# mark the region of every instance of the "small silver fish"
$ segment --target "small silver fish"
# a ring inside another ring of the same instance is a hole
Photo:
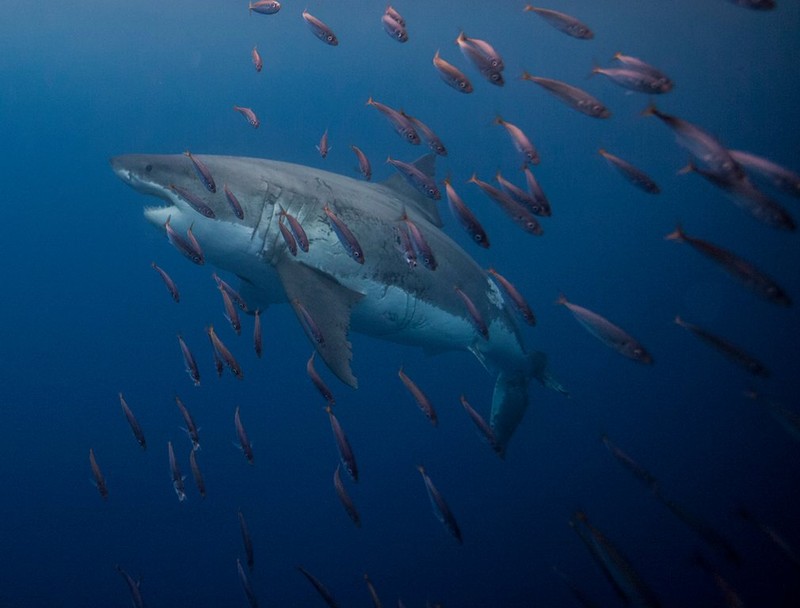
[[[364,256],[363,251],[356,238],[345,223],[330,208],[327,204],[322,208],[328,218],[329,223],[340,242],[351,258],[360,264],[364,264]]]
[[[475,243],[484,248],[489,248],[490,244],[487,234],[478,220],[456,192],[448,177],[444,181],[448,203],[451,213],[454,217],[470,236]]]
[[[340,465],[337,465],[334,475],[334,486],[338,497],[350,519],[352,520],[356,527],[360,528],[361,524],[360,515],[352,500],[346,490],[342,481],[340,473]]]
[[[280,10],[281,6],[279,2],[275,0],[257,0],[254,2],[249,2],[249,10],[251,13],[254,11],[261,14],[269,15],[277,13]]]
[[[302,16],[314,35],[323,42],[331,46],[338,46],[338,40],[331,28],[320,20],[304,10]]]
[[[316,147],[322,158],[325,159],[330,149],[328,141],[328,130],[326,129],[321,137],[319,144]]]
[[[730,360],[739,365],[753,375],[764,377],[769,377],[769,371],[759,360],[745,352],[740,348],[727,340],[705,329],[685,321],[679,316],[675,316],[675,324],[686,329],[695,336],[721,353]]]
[[[187,149],[184,153],[191,161],[195,169],[198,176],[208,191],[212,193],[216,193],[216,185],[213,177],[209,169],[201,160],[197,158]]]
[[[420,120],[402,111],[401,112],[402,115],[409,119],[417,132],[422,135],[431,150],[436,154],[440,156],[447,156],[447,151],[441,139],[424,123]]]
[[[194,357],[180,334],[177,335],[179,344],[187,371],[195,386],[200,386],[200,374]]]
[[[220,288],[224,289],[242,311],[247,312],[248,308],[244,300],[240,294],[225,281],[219,277],[216,273],[212,273],[212,277]]]
[[[349,441],[331,407],[327,405],[325,409],[329,416],[330,422],[342,464],[354,482],[358,482],[358,469],[354,454],[350,445]]]
[[[330,608],[338,608],[338,604],[329,590],[313,575],[301,566],[297,566],[297,568],[316,590]]]
[[[737,150],[729,150],[730,154],[736,162],[740,164],[744,169],[752,174],[756,174],[766,180],[773,186],[797,198],[800,198],[800,175],[770,160],[751,153]]]
[[[250,571],[253,571],[254,565],[254,552],[253,545],[247,524],[241,509],[237,513],[244,549],[245,549],[246,562]]]
[[[225,315],[237,335],[241,335],[241,323],[237,308],[235,307],[229,294],[225,289],[220,286],[217,286],[223,300]]]
[[[519,226],[528,233],[538,237],[543,234],[543,230],[540,224],[534,215],[524,206],[502,191],[484,181],[479,180],[474,173],[468,182],[474,183],[488,196],[497,203],[508,216]]]
[[[577,19],[569,15],[553,10],[526,5],[523,10],[526,12],[533,12],[539,16],[552,26],[563,33],[578,39],[589,40],[594,37],[592,30],[586,25]]]
[[[392,165],[406,180],[411,185],[417,190],[429,198],[436,200],[441,200],[441,194],[434,181],[414,165],[409,163],[394,159],[389,156],[386,162]]]
[[[190,413],[181,399],[175,394],[175,401],[183,418],[186,425],[186,430],[192,443],[193,450],[195,451],[200,449],[200,443],[198,429]]]
[[[228,367],[237,379],[242,380],[243,378],[243,372],[239,364],[228,349],[222,342],[216,334],[212,325],[209,325],[206,331],[213,345],[215,351]]]
[[[422,411],[429,420],[433,426],[437,426],[438,422],[438,418],[436,412],[427,396],[411,378],[403,371],[402,365],[398,372],[398,376],[406,388],[415,400]]]
[[[237,405],[235,412],[234,419],[236,432],[240,447],[250,465],[254,464],[254,456],[251,444],[240,418],[240,409]]]
[[[569,302],[564,295],[560,294],[556,303],[564,306],[572,313],[574,317],[587,331],[609,347],[626,357],[644,364],[653,364],[653,359],[642,344],[621,328],[598,314],[581,306]]]
[[[444,82],[456,90],[463,93],[472,93],[474,88],[467,76],[457,68],[440,57],[438,49],[433,57],[433,64],[439,73]]]
[[[476,330],[485,340],[489,340],[489,335],[488,328],[482,316],[477,308],[471,298],[458,287],[456,286],[454,289],[459,298],[462,300],[467,311],[470,320]]]
[[[174,184],[170,184],[169,188],[192,207],[196,211],[205,217],[211,219],[215,219],[216,215],[212,208],[201,198],[193,193],[189,190],[180,186]]]
[[[196,451],[192,448],[189,455],[190,466],[195,483],[201,498],[205,498],[206,494],[206,490],[205,481],[196,459]]]
[[[306,369],[308,375],[313,384],[328,403],[331,406],[335,405],[335,399],[331,391],[319,375],[314,366],[315,355],[316,351],[313,351],[307,362]]]
[[[626,178],[633,185],[650,194],[656,194],[660,193],[660,189],[656,183],[645,173],[630,163],[600,148],[597,152],[606,159],[608,163]]]
[[[408,33],[404,25],[402,25],[388,13],[385,13],[381,19],[383,27],[387,34],[392,38],[403,44],[408,41]]]
[[[498,443],[494,432],[484,419],[471,405],[463,394],[460,397],[460,401],[465,410],[479,431],[483,436],[495,453],[502,458],[504,455],[504,449],[502,445]]]
[[[369,181],[371,179],[372,173],[371,165],[368,159],[362,150],[354,145],[350,145],[351,148],[355,154],[357,158],[358,162],[358,171],[363,175],[365,180]]]
[[[177,286],[168,274],[154,262],[151,262],[151,267],[158,272],[169,291],[172,298],[176,303],[180,302],[180,295]]]
[[[137,442],[143,449],[146,449],[146,440],[140,425],[128,405],[121,392],[119,394],[119,398],[122,409],[127,421],[129,424]]]
[[[169,242],[184,255],[193,262],[199,265],[204,265],[204,256],[202,250],[198,249],[191,243],[179,235],[170,225],[171,216],[168,216],[164,226]]]
[[[259,309],[256,309],[254,313],[254,330],[253,337],[254,349],[257,357],[261,358],[263,349],[262,340],[261,313]]]
[[[454,516],[448,505],[441,494],[433,483],[421,464],[416,467],[422,476],[430,501],[434,513],[438,519],[442,522],[453,537],[457,540],[459,544],[463,544],[462,534]]]
[[[526,164],[523,168],[527,183],[528,193],[532,196],[536,203],[530,207],[531,211],[536,215],[548,217],[552,216],[552,211],[551,206],[547,197],[544,193],[533,173]]]
[[[591,117],[603,119],[611,117],[611,113],[603,103],[593,96],[583,90],[565,83],[557,80],[534,76],[527,72],[523,72],[522,78],[535,83],[548,91],[567,105],[576,110]]]
[[[592,74],[600,74],[606,77],[616,84],[626,89],[647,94],[663,94],[669,92],[674,87],[672,82],[661,77],[654,76],[649,73],[627,68],[604,68],[597,66],[592,69]]]
[[[243,209],[237,197],[233,193],[230,189],[227,184],[224,184],[224,191],[229,204],[234,213],[239,220],[244,219],[244,214]]]
[[[295,298],[291,302],[304,329],[315,344],[321,346],[325,344],[325,339],[319,327],[314,319],[299,299]]]
[[[534,314],[529,305],[513,284],[495,270],[490,267],[487,272],[491,275],[507,294],[520,314],[527,323],[532,326],[536,326],[536,319]]]
[[[180,502],[183,502],[186,498],[184,482],[184,478],[182,475],[174,453],[173,447],[171,442],[168,442],[168,451],[170,468],[174,490]]]
[[[303,252],[308,252],[309,248],[309,240],[307,235],[301,224],[295,217],[284,210],[282,206],[280,206],[279,214],[281,218],[285,218],[298,245]]]
[[[476,67],[483,77],[491,83],[500,86],[504,86],[504,79],[501,72],[504,68],[503,60],[500,56],[489,43],[483,40],[468,37],[462,30],[456,40],[456,42],[463,55]]]
[[[541,161],[536,149],[522,130],[515,125],[504,120],[498,115],[495,119],[495,124],[502,125],[508,133],[516,150],[523,156],[523,162],[529,162],[533,164],[537,164]]]
[[[438,266],[436,259],[430,246],[417,225],[406,215],[402,218],[408,230],[409,239],[413,247],[415,253],[417,257],[421,258],[424,266],[431,270],[435,270]]]
[[[92,448],[90,448],[89,453],[90,466],[96,487],[99,493],[104,500],[108,498],[108,492],[106,482],[97,462]]]
[[[370,96],[365,104],[374,107],[388,119],[397,133],[409,143],[413,145],[419,145],[421,142],[420,138],[410,121],[398,111],[382,103],[376,101]]]
[[[260,121],[255,113],[251,108],[247,107],[243,107],[234,105],[233,109],[238,112],[244,116],[248,123],[254,128],[258,128],[260,125]]]
[[[250,608],[258,608],[257,598],[252,588],[252,586],[246,573],[240,562],[239,558],[237,558],[237,570],[241,586],[248,602]]]
[[[131,598],[134,608],[144,608],[145,606],[143,598],[141,594],[141,581],[136,581],[123,569],[118,564],[114,568],[118,571],[125,581],[131,594]]]
[[[261,72],[263,67],[263,61],[261,56],[257,49],[257,46],[254,46],[251,52],[251,58],[255,68],[256,72]]]

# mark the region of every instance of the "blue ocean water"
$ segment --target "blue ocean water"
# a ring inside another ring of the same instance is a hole
[[[115,564],[137,577],[147,606],[246,606],[235,565],[243,555],[236,510],[244,512],[255,546],[254,590],[262,606],[319,606],[322,601],[294,567],[301,564],[327,585],[342,606],[371,605],[363,575],[368,573],[385,605],[490,607],[577,606],[554,566],[600,606],[623,605],[568,522],[579,509],[624,553],[664,606],[725,606],[716,581],[691,560],[698,549],[749,606],[798,606],[798,569],[758,527],[735,514],[743,506],[800,552],[798,443],[775,422],[764,405],[742,396],[750,388],[797,412],[799,313],[758,298],[688,247],[662,239],[681,220],[688,232],[729,248],[773,276],[796,301],[800,296],[798,236],[759,224],[697,175],[675,175],[688,158],[663,123],[640,115],[650,100],[590,74],[594,62],[606,66],[617,50],[643,58],[674,78],[675,90],[655,100],[660,109],[700,125],[732,148],[748,150],[800,171],[797,122],[800,7],[787,0],[763,14],[720,0],[560,1],[550,6],[585,20],[597,34],[591,42],[568,38],[515,2],[397,2],[411,37],[404,45],[390,39],[380,25],[383,1],[287,2],[276,16],[248,15],[246,1],[35,3],[6,0],[0,30],[0,130],[4,194],[0,241],[5,258],[0,377],[0,539],[0,606],[128,606],[131,598]],[[338,457],[323,403],[304,373],[311,346],[289,306],[274,306],[263,314],[265,357],[257,360],[250,343],[251,317],[238,339],[227,326],[209,268],[190,264],[141,215],[149,200],[117,180],[107,159],[127,152],[223,154],[280,159],[358,177],[349,144],[359,145],[373,161],[376,181],[392,176],[386,155],[411,161],[423,151],[403,142],[366,100],[369,96],[421,118],[443,138],[450,155],[437,160],[437,176],[448,176],[490,233],[491,249],[478,249],[444,209],[445,231],[485,267],[494,266],[515,283],[537,313],[538,325],[521,329],[529,346],[547,353],[553,374],[569,389],[569,399],[532,382],[528,412],[501,462],[481,440],[457,400],[462,392],[487,417],[495,379],[466,351],[437,354],[352,334],[357,392],[316,364],[337,397],[336,410],[362,469],[358,485],[344,481],[363,518],[360,530],[347,519],[331,482]],[[497,114],[524,129],[543,157],[535,171],[554,208],[541,237],[527,236],[468,180],[473,173],[488,181],[498,169],[521,185],[520,160],[504,130],[492,122]],[[553,302],[560,293],[620,324],[649,347],[656,364],[639,366],[604,347]],[[661,503],[612,457],[599,439],[602,432],[657,477],[663,493],[726,538],[742,558],[733,565]],[[672,323],[676,314],[729,338],[761,359],[773,373],[768,380],[753,378]],[[613,113],[607,121],[581,116],[518,75],[524,71],[573,83],[604,100]],[[453,42],[459,31],[491,42],[505,59],[506,86],[494,88],[469,65]],[[208,497],[201,499],[193,486],[175,393],[186,402],[200,428]],[[214,376],[204,327],[213,322],[245,368],[245,381]],[[432,513],[417,466],[423,463],[457,517],[465,541],[460,547]],[[656,198],[634,189],[596,153],[601,146],[647,170],[663,189]],[[436,50],[471,77],[475,93],[462,95],[443,84],[430,62]],[[400,364],[430,396],[439,413],[439,428],[430,426],[396,377]],[[333,27],[341,43],[334,49],[314,38],[299,15],[305,8]],[[179,504],[171,485],[166,445],[171,440],[187,480],[188,500]],[[175,335],[180,331],[197,355],[203,378],[199,388],[185,374]],[[119,407],[117,393],[123,392],[148,436],[146,452],[135,443]],[[254,467],[232,446],[236,405],[255,447]],[[108,501],[91,484],[88,450],[92,448],[108,482]],[[176,306],[149,264],[165,267],[182,291]],[[230,108],[250,105],[262,119],[256,131]],[[325,161],[314,148],[326,128],[333,148]],[[262,73],[254,71],[249,53],[255,43],[265,60]],[[796,217],[798,200],[773,194]]]

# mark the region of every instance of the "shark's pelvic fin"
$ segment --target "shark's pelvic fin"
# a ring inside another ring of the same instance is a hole
[[[493,395],[490,425],[494,433],[498,448],[503,456],[507,444],[523,417],[528,405],[528,385],[531,378],[535,378],[545,386],[563,394],[568,395],[567,391],[550,373],[547,366],[547,359],[545,354],[540,352],[534,352],[528,355],[528,362],[529,366],[527,370],[516,370],[502,371],[498,374]]]
[[[396,173],[387,179],[380,183],[384,186],[400,194],[403,198],[406,206],[412,208],[437,227],[443,226],[436,202],[422,194],[410,185],[402,175]],[[434,178],[435,168],[435,157],[434,153],[428,153],[419,158],[411,164],[421,171],[430,178]]]
[[[343,286],[328,275],[307,265],[284,258],[275,266],[290,302],[299,302],[308,313],[321,334],[323,341],[312,339],[312,343],[331,371],[343,382],[357,389],[357,380],[351,371],[352,347],[347,338],[350,322],[351,308],[364,296]],[[294,310],[300,316],[297,305]],[[301,318],[301,324],[305,325],[305,321]]]

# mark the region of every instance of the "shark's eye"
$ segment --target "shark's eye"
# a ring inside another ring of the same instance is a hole
[[[153,167],[152,166],[151,164],[147,164],[145,168],[145,171],[149,173],[150,172],[151,172]]]

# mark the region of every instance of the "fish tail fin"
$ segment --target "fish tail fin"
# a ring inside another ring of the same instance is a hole
[[[533,11],[535,7],[529,4],[528,4],[523,8],[523,12],[528,12]]]
[[[680,169],[675,173],[678,175],[683,175],[694,172],[698,169],[697,168],[693,161],[690,159],[685,166]]]
[[[563,305],[567,304],[568,300],[567,299],[563,293],[559,293],[558,297],[555,302],[556,305]]]
[[[591,71],[587,74],[586,78],[588,79],[600,72],[601,68],[602,69],[598,62],[596,58],[592,58],[592,67]]]
[[[535,352],[528,355],[528,364],[526,369],[502,370],[498,375],[493,393],[490,426],[495,437],[497,453],[503,458],[509,440],[521,422],[528,405],[528,384],[533,377],[545,386],[563,394],[568,395],[567,391],[550,373],[547,366],[547,358],[545,354],[540,352]]]
[[[527,71],[523,70],[521,77],[522,80],[532,80],[532,75]]]
[[[501,115],[497,114],[493,120],[493,124],[498,125],[503,125],[505,121],[503,119]]]
[[[680,242],[685,241],[685,234],[680,223],[678,223],[675,230],[665,236],[665,240],[674,240]]]

